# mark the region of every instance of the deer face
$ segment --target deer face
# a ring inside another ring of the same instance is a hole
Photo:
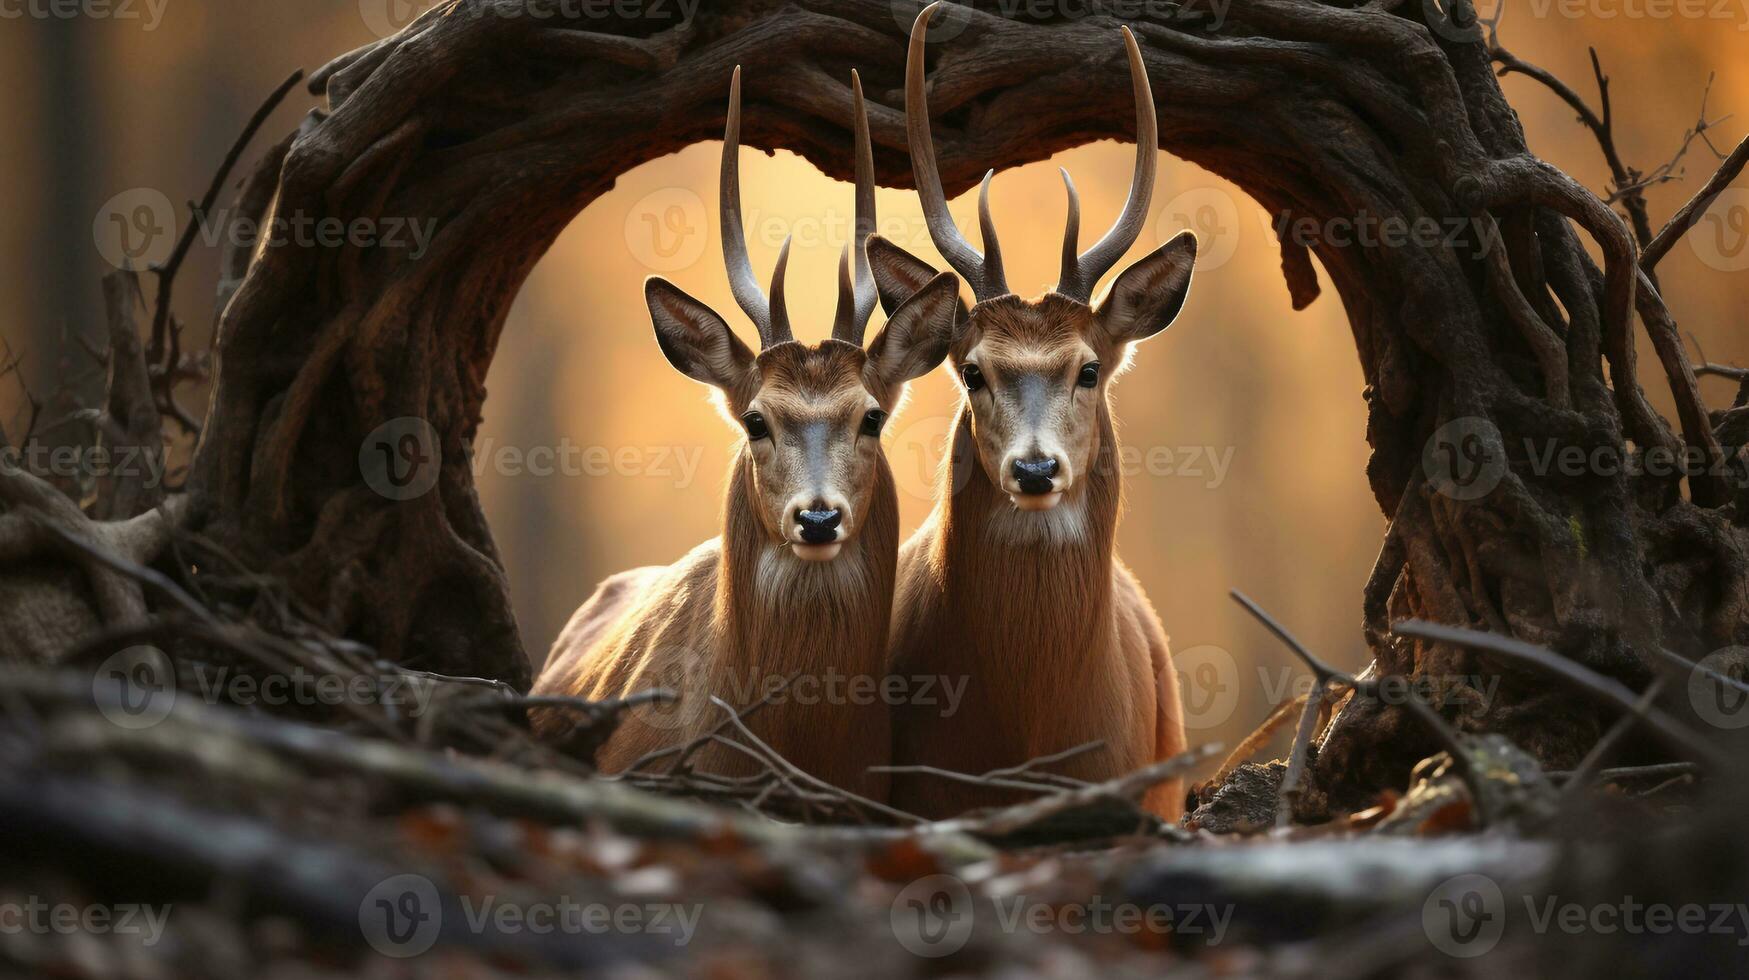
[[[833,560],[862,527],[886,465],[879,437],[907,382],[931,370],[945,356],[957,308],[958,280],[944,273],[896,310],[867,349],[837,338],[810,347],[794,341],[779,342],[755,356],[714,312],[661,279],[650,279],[645,290],[660,346],[672,364],[684,374],[719,388],[727,414],[738,421],[744,437],[757,516],[772,540],[803,560]]]
[[[949,350],[950,365],[960,382],[971,417],[978,462],[992,484],[1002,489],[1022,511],[1052,510],[1087,475],[1098,453],[1110,381],[1128,364],[1134,344],[1166,328],[1178,314],[1187,298],[1196,252],[1195,236],[1185,233],[1122,272],[1097,308],[1053,291],[1031,302],[1010,294],[991,298],[964,312]],[[869,248],[883,296],[905,297],[932,269],[879,238]]]
[[[831,561],[861,528],[887,467],[879,440],[886,418],[895,409],[906,383],[930,370],[944,359],[958,307],[959,282],[952,274],[925,277],[903,303],[892,305],[885,328],[865,350],[862,338],[878,297],[866,250],[876,220],[872,156],[860,79],[852,72],[853,111],[856,131],[856,236],[839,261],[839,300],[831,338],[811,348],[794,340],[783,296],[790,243],[780,250],[769,298],[752,275],[741,222],[738,171],[741,69],[732,78],[721,168],[721,224],[725,261],[735,299],[759,331],[763,351],[756,356],[715,312],[659,277],[646,281],[646,297],[661,350],[677,371],[719,389],[725,409],[743,430],[757,517],[773,541],[805,561]]]
[[[1140,49],[1126,27],[1123,33],[1137,115],[1137,161],[1129,198],[1114,226],[1086,252],[1078,252],[1079,201],[1066,170],[1063,174],[1069,201],[1062,270],[1056,289],[1033,301],[1024,301],[1008,290],[988,196],[992,173],[985,176],[979,200],[983,254],[964,239],[948,213],[931,140],[923,57],[927,24],[940,2],[923,9],[914,23],[907,62],[906,92],[908,140],[919,194],[932,239],[947,261],[969,281],[979,303],[964,314],[951,348],[953,366],[963,384],[979,461],[990,482],[1004,490],[1022,511],[1054,509],[1086,475],[1100,448],[1107,385],[1135,343],[1167,327],[1183,307],[1196,255],[1195,236],[1185,232],[1120,273],[1102,302],[1090,299],[1094,285],[1134,243],[1146,223],[1156,167],[1157,128],[1150,86]],[[882,301],[893,303],[922,285],[934,271],[902,250],[876,237],[867,248]]]
[[[972,417],[972,428],[978,460],[991,483],[1005,491],[1021,510],[1051,510],[1086,471],[1098,447],[1098,411],[1103,395],[1104,365],[1117,351],[1098,334],[1085,306],[1049,294],[1035,304],[1010,296],[979,305],[953,349],[953,368],[960,379]]]

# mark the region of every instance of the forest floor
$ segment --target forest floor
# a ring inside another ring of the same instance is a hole
[[[1738,976],[1749,962],[1749,871],[1737,805],[1692,766],[1597,772],[1580,793],[1489,739],[1469,741],[1468,768],[1430,763],[1407,792],[1314,825],[1275,826],[1285,762],[1245,765],[1181,827],[1166,826],[1134,806],[1142,790],[1213,756],[1212,746],[1105,786],[1076,785],[1039,764],[1000,777],[1037,786],[1033,801],[952,821],[909,825],[812,782],[773,755],[760,775],[735,781],[690,771],[684,745],[632,776],[606,778],[522,734],[527,700],[495,684],[392,669],[354,674],[349,683],[418,693],[314,713],[223,703],[178,659],[172,684],[139,684],[163,663],[130,662],[120,683],[103,668],[7,672],[0,695],[0,974],[47,977],[940,976],[1236,976],[1513,975]],[[601,738],[632,704],[578,708],[581,744]],[[724,732],[737,738],[740,715],[725,715]]]

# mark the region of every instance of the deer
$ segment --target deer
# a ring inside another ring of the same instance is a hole
[[[933,146],[924,77],[925,31],[938,2],[920,12],[911,32],[906,72],[907,133],[917,191],[932,241],[974,292],[975,306],[959,308],[947,359],[962,393],[931,513],[901,550],[892,629],[892,669],[968,678],[960,709],[950,717],[927,706],[901,705],[894,712],[892,807],[933,819],[1017,800],[1011,791],[941,777],[940,769],[976,775],[1099,742],[1099,748],[1064,758],[1056,772],[1088,781],[1111,779],[1184,751],[1183,713],[1165,631],[1144,590],[1114,551],[1122,492],[1109,386],[1129,362],[1134,346],[1172,324],[1186,302],[1198,244],[1188,230],[1123,270],[1097,303],[1092,289],[1137,239],[1147,220],[1156,169],[1157,126],[1149,80],[1134,36],[1123,29],[1136,108],[1137,154],[1130,196],[1114,226],[1085,252],[1078,252],[1079,200],[1073,180],[1062,170],[1068,201],[1061,275],[1055,289],[1025,301],[1008,289],[988,197],[994,170],[984,176],[979,196],[982,255],[962,236],[947,208]],[[934,268],[879,238],[870,244],[870,257],[882,303],[901,302],[936,275]],[[1183,813],[1183,786],[1175,781],[1151,788],[1142,805],[1166,820]]]
[[[741,70],[732,75],[720,170],[722,243],[732,294],[757,331],[762,349],[755,355],[719,314],[659,276],[646,280],[645,294],[659,349],[678,372],[710,387],[719,409],[738,431],[721,510],[721,533],[670,565],[636,568],[605,579],[559,634],[531,693],[602,701],[662,687],[680,687],[672,714],[635,709],[595,754],[602,772],[615,774],[664,749],[705,738],[690,764],[699,771],[746,776],[757,766],[733,747],[709,738],[725,721],[724,704],[745,714],[746,728],[783,758],[818,778],[877,802],[886,794],[887,776],[870,772],[890,755],[889,706],[880,698],[785,698],[798,677],[884,678],[899,538],[897,491],[880,439],[909,382],[934,370],[944,358],[959,304],[958,278],[942,272],[889,312],[883,330],[865,347],[862,341],[878,297],[866,251],[876,221],[872,153],[860,78],[853,72],[855,143],[855,231],[838,264],[838,300],[830,337],[811,347],[795,339],[784,298],[790,240],[779,250],[768,297],[754,277],[744,238],[737,162],[741,119]],[[563,710],[545,706],[530,712],[537,736],[563,742],[571,728]]]

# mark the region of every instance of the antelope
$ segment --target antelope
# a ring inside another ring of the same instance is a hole
[[[722,696],[737,710],[762,701],[744,723],[777,753],[814,776],[878,801],[885,795],[887,776],[866,771],[887,761],[890,752],[889,707],[883,703],[833,703],[782,697],[782,682],[830,674],[880,683],[884,670],[898,543],[897,493],[879,438],[907,383],[942,363],[959,302],[957,277],[943,272],[890,312],[884,328],[865,349],[862,339],[878,297],[865,250],[875,224],[873,165],[860,80],[854,75],[856,233],[840,259],[838,301],[830,339],[811,347],[794,340],[784,296],[789,240],[781,248],[767,296],[753,276],[743,234],[737,162],[740,126],[740,70],[732,78],[721,163],[721,226],[724,256],[734,298],[758,331],[762,350],[755,356],[718,314],[660,277],[649,278],[644,289],[658,345],[675,370],[712,388],[719,407],[740,429],[722,508],[722,535],[698,546],[672,566],[637,568],[606,579],[563,628],[534,687],[534,694],[606,699],[658,687],[681,687],[674,717],[635,710],[596,755],[602,772],[620,772],[647,754],[706,736],[726,719],[709,696]],[[692,757],[696,769],[730,775],[746,774],[753,765],[730,747],[713,741]],[[537,709],[531,716],[537,734],[557,740],[569,729],[559,711]]]
[[[1182,710],[1164,628],[1137,580],[1113,551],[1121,490],[1109,388],[1136,344],[1168,327],[1185,304],[1196,252],[1196,237],[1187,231],[1124,270],[1097,304],[1091,298],[1096,283],[1135,241],[1146,222],[1155,177],[1157,130],[1149,81],[1133,34],[1123,29],[1137,114],[1137,157],[1130,195],[1115,225],[1086,252],[1078,254],[1079,202],[1074,183],[1063,170],[1069,206],[1060,278],[1055,290],[1025,301],[1008,290],[988,201],[992,172],[983,179],[979,201],[984,254],[963,238],[948,212],[933,149],[924,79],[924,37],[935,4],[921,12],[911,32],[906,79],[907,128],[914,175],[931,237],[940,252],[971,286],[977,303],[961,313],[947,357],[964,390],[932,513],[901,550],[893,626],[893,669],[970,678],[959,710],[952,718],[922,707],[899,706],[893,716],[895,774],[890,799],[895,808],[934,819],[1015,799],[1003,791],[902,770],[916,765],[978,774],[1101,740],[1103,749],[1068,758],[1058,772],[1090,781],[1112,778],[1184,750]],[[882,302],[897,302],[935,276],[932,267],[877,238],[869,249]],[[1143,804],[1167,820],[1182,814],[1182,786],[1173,782],[1150,790]]]

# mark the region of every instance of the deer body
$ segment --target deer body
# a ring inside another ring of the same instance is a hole
[[[794,340],[782,296],[789,243],[780,251],[769,299],[752,276],[741,226],[737,172],[740,72],[735,70],[722,163],[723,244],[736,301],[759,328],[763,349],[756,357],[715,312],[661,279],[646,281],[646,296],[660,349],[677,370],[716,389],[720,406],[742,429],[722,509],[722,534],[667,568],[642,568],[609,578],[578,611],[555,643],[533,693],[603,700],[663,687],[679,695],[679,703],[635,706],[594,758],[603,771],[618,772],[653,752],[709,738],[741,711],[754,738],[813,776],[877,800],[885,796],[886,776],[866,771],[891,755],[887,704],[870,695],[884,678],[898,542],[897,491],[880,443],[881,429],[909,381],[933,369],[945,355],[957,306],[958,282],[950,273],[937,276],[890,312],[885,327],[865,349],[862,338],[877,297],[866,251],[875,221],[872,159],[860,83],[853,78],[857,132],[856,237],[840,263],[838,310],[830,339],[809,347]],[[742,748],[712,740],[688,759],[694,769],[732,777],[764,767],[739,729],[724,729]],[[571,725],[563,708],[538,708],[530,713],[537,735],[562,741]]]
[[[1163,627],[1134,576],[1113,553],[1120,492],[1115,467],[1100,465],[1090,479],[1046,516],[1019,511],[978,466],[951,468],[936,509],[901,551],[893,630],[893,671],[904,676],[919,671],[970,679],[958,711],[951,718],[921,707],[899,706],[893,719],[895,766],[923,763],[957,772],[983,773],[1100,740],[1105,748],[1068,759],[1051,770],[1090,782],[1113,778],[1184,750],[1178,691]],[[1017,802],[1022,795],[921,775],[895,775],[890,794],[895,809],[943,818],[978,807]],[[1183,801],[1175,786],[1165,786],[1145,802],[1153,811],[1175,817]],[[963,409],[955,425],[955,441],[963,453],[972,443],[970,414]],[[1102,415],[1102,439],[1113,436],[1109,414]]]
[[[985,177],[979,203],[984,252],[967,243],[948,213],[934,156],[924,74],[925,34],[937,2],[920,13],[912,29],[906,76],[907,130],[918,192],[935,246],[972,287],[978,303],[961,314],[947,355],[965,391],[934,514],[902,550],[894,616],[892,670],[966,677],[961,709],[950,719],[904,705],[894,715],[894,765],[980,774],[1099,741],[1102,747],[1064,760],[1052,770],[1093,782],[1111,779],[1183,751],[1182,711],[1164,630],[1137,581],[1114,555],[1121,487],[1108,387],[1138,343],[1168,327],[1185,303],[1196,253],[1195,237],[1184,233],[1122,271],[1096,304],[1093,286],[1123,255],[1145,228],[1156,167],[1157,130],[1151,90],[1139,47],[1126,28],[1123,34],[1137,110],[1137,163],[1129,199],[1113,228],[1085,253],[1078,250],[1079,203],[1065,171],[1069,205],[1061,277],[1054,291],[1023,301],[1007,285],[988,197],[992,174]],[[894,807],[935,819],[1024,797],[1011,792],[943,778],[939,774],[897,772],[891,789]],[[932,277],[933,268],[877,239],[868,251],[882,301],[896,303]],[[1151,789],[1144,803],[1163,817],[1176,819],[1183,807],[1182,787],[1174,781]]]
[[[562,693],[601,701],[659,687],[676,691],[679,702],[635,708],[596,757],[602,771],[619,772],[646,754],[684,742],[717,726],[727,715],[708,699],[713,693],[739,710],[798,676],[880,677],[885,663],[898,528],[896,491],[883,459],[866,524],[833,561],[803,561],[772,540],[753,511],[752,456],[744,447],[733,464],[724,507],[724,535],[699,545],[672,566],[631,570],[606,580],[560,634],[534,693]],[[746,725],[791,761],[813,775],[878,800],[885,797],[886,778],[866,771],[886,762],[890,753],[886,705],[859,700],[834,701],[787,690],[748,715]],[[755,768],[749,757],[714,743],[692,757],[700,771],[744,776]],[[557,715],[546,718],[549,727],[563,724]]]

